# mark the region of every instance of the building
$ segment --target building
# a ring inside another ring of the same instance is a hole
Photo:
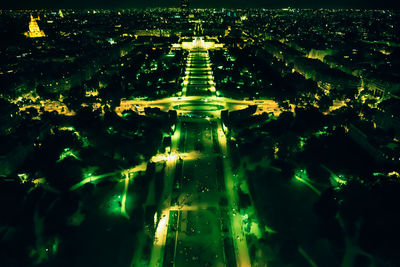
[[[195,37],[193,38],[184,38],[180,39],[178,43],[172,45],[172,50],[182,50],[180,49],[186,50],[199,49],[212,50],[217,49],[215,50],[224,49],[224,44],[222,43],[218,43],[218,39],[215,37],[209,37],[205,38],[201,37]]]
[[[189,8],[189,0],[181,0],[181,9],[184,10],[188,10]]]
[[[40,20],[40,17],[36,18],[33,18],[32,14],[30,17],[31,19],[29,23],[29,31],[24,33],[25,35],[26,36],[30,38],[45,37],[45,35],[44,31],[40,30],[40,29],[37,23],[37,20]]]

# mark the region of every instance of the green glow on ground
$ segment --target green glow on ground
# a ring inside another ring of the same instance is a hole
[[[332,185],[332,186],[337,187],[341,186],[339,185],[343,185],[347,184],[347,179],[342,175],[341,174],[337,175],[334,173],[328,168],[324,165],[321,165],[321,167],[322,167],[330,173],[330,181]]]
[[[312,182],[308,177],[306,170],[297,170],[295,173],[294,178],[298,181],[299,181],[307,186],[312,190],[318,195],[321,195],[321,193],[313,184],[312,186]]]
[[[89,146],[90,144],[90,143],[87,137],[81,137],[80,140],[82,141],[83,145],[84,148]]]
[[[263,234],[263,231],[257,218],[257,217],[254,206],[250,206],[245,209],[245,211],[241,211],[243,225],[243,229],[245,229],[248,234],[252,234],[258,238],[258,239],[262,238]],[[277,233],[276,231],[271,228],[267,226],[264,227],[264,232],[266,232],[272,234]]]
[[[272,234],[274,234],[278,232],[274,230],[273,229],[266,225],[264,228],[265,232]]]
[[[303,138],[300,137],[299,146],[300,149],[302,150],[306,142],[304,141],[307,139]]]
[[[58,249],[59,242],[59,238],[55,238],[54,242],[52,246],[52,250],[53,254],[56,254]]]
[[[342,175],[331,175],[331,179],[335,179],[334,180],[337,184],[338,185],[343,185],[347,184],[347,182],[344,178],[343,180],[344,176]]]
[[[88,138],[81,135],[80,134],[74,127],[70,126],[63,126],[65,127],[61,127],[58,129],[65,131],[70,131],[74,132],[79,139],[83,143],[83,147],[88,147],[89,145],[89,143]]]
[[[172,107],[177,110],[198,111],[214,111],[221,110],[225,108],[224,106],[216,104],[181,104],[183,105],[179,105]]]
[[[178,143],[178,142],[180,139],[181,134],[181,130],[180,123],[176,126],[176,128],[173,135],[172,135],[171,139],[171,143],[174,144]],[[173,149],[171,146],[171,150],[177,151],[176,150],[176,148]]]
[[[121,202],[120,212],[125,218],[130,219],[129,215],[126,211],[126,203],[129,185],[130,181],[135,179],[134,178],[139,174],[139,171],[145,171],[147,166],[146,162],[138,165],[133,168],[125,170],[124,170],[120,173],[125,176],[124,183],[124,190],[122,195]]]
[[[76,132],[75,128],[72,126],[64,126],[66,127],[61,127],[58,129],[63,130],[67,130]]]
[[[307,186],[311,189],[318,195],[322,194],[321,193],[320,191],[309,182],[303,179],[298,176],[295,175],[295,179],[301,182]]]
[[[21,183],[26,183],[28,181],[29,175],[25,173],[21,173],[23,174],[18,174],[19,180],[20,178]]]
[[[314,135],[318,137],[319,136],[323,135],[327,135],[329,133],[326,131],[327,127],[324,127],[325,130],[321,130],[317,132],[314,133]]]
[[[317,265],[311,258],[302,248],[301,246],[298,246],[298,250],[301,255],[305,258],[310,265],[312,267],[317,267]]]
[[[121,216],[121,204],[122,206],[121,199],[121,195],[114,195],[107,201],[106,205],[107,209],[107,213],[111,215]]]
[[[80,182],[72,186],[71,186],[70,190],[73,191],[79,188],[88,183],[94,182],[104,178],[109,177],[115,175],[119,173],[119,171],[115,172],[113,172],[100,175],[94,176],[90,176],[85,178]]]
[[[250,193],[250,189],[249,191],[248,185],[245,181],[244,179],[240,184],[239,186],[240,188],[243,193],[249,195]]]
[[[65,148],[63,152],[60,155],[59,160],[58,158],[57,162],[61,162],[63,160],[67,157],[69,157],[69,156],[74,158],[78,160],[82,160],[74,153],[78,153],[77,152],[72,150],[69,148]]]
[[[259,226],[258,222],[251,222],[250,225],[250,233],[254,235],[259,239],[262,237],[262,232]]]
[[[82,201],[81,203],[80,201],[79,206],[75,213],[70,216],[67,221],[67,224],[71,226],[78,226],[82,224],[82,223],[85,219],[85,214],[81,212],[82,206]]]
[[[249,214],[245,213],[247,214],[242,215],[243,228],[248,230],[246,230],[249,234],[253,234],[255,236],[259,239],[262,237],[262,232],[259,226],[259,222],[254,219],[250,220],[249,217]],[[250,217],[254,218],[254,215],[252,215]]]
[[[125,174],[124,189],[121,205],[121,214],[128,219],[130,219],[130,216],[127,214],[126,209],[126,201],[127,195],[129,184],[130,179],[129,178],[129,174]]]

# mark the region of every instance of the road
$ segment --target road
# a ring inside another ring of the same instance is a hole
[[[133,109],[138,112],[146,106],[159,107],[163,110],[175,109],[179,110],[178,127],[172,139],[172,146],[170,155],[161,155],[154,157],[156,161],[166,160],[165,186],[162,198],[161,212],[156,230],[150,261],[151,266],[251,266],[247,243],[243,228],[242,218],[238,213],[238,194],[234,185],[231,162],[225,135],[222,129],[220,117],[220,110],[225,108],[242,109],[256,101],[240,101],[217,97],[215,93],[215,89],[207,50],[202,45],[201,40],[196,40],[194,47],[188,54],[187,64],[182,92],[182,97],[164,99],[150,102],[144,101],[121,101],[119,112],[128,109]],[[277,105],[271,102],[262,102],[270,110],[279,112]],[[186,112],[197,116],[184,116]]]
[[[181,140],[180,146],[184,153],[188,153],[194,150],[199,152],[197,158],[184,159],[179,163],[181,167],[176,169],[179,171],[175,176],[170,213],[174,214],[169,225],[169,230],[167,240],[167,248],[165,252],[166,258],[173,264],[168,266],[185,266],[188,264],[195,266],[225,266],[224,261],[225,253],[223,243],[223,238],[231,236],[224,235],[221,229],[221,211],[219,205],[220,200],[224,195],[223,186],[218,183],[223,180],[218,174],[216,159],[220,154],[214,152],[213,137],[213,132],[216,128],[216,121],[197,120],[183,122],[182,133],[185,136]]]
[[[140,114],[144,114],[144,108],[149,107],[157,107],[164,111],[175,110],[180,114],[189,113],[193,111],[200,111],[204,113],[217,113],[221,110],[227,109],[231,111],[243,109],[251,105],[257,105],[257,109],[256,114],[267,113],[273,112],[275,116],[279,116],[281,111],[277,102],[272,100],[238,100],[217,96],[217,91],[216,89],[208,51],[205,47],[204,43],[200,37],[195,37],[193,43],[193,47],[188,53],[186,66],[182,86],[182,90],[179,97],[170,97],[162,99],[149,101],[145,100],[130,100],[122,99],[119,107],[116,108],[116,112],[121,115],[123,111],[130,110],[136,111]]]
[[[238,192],[237,192],[232,171],[232,163],[231,159],[227,145],[227,140],[222,128],[221,124],[219,124],[218,131],[218,140],[221,148],[221,152],[224,156],[223,159],[223,163],[225,176],[226,192],[229,206],[231,210],[230,210],[229,214],[231,222],[231,229],[233,237],[235,237],[234,242],[237,255],[238,266],[251,266],[251,261],[249,256],[247,244],[246,239],[244,232],[242,218],[239,214],[236,214],[239,209],[238,205],[239,201]]]
[[[195,39],[195,48],[192,50],[190,50],[187,59],[187,63],[185,71],[185,75],[183,83],[182,96],[216,96],[216,89],[214,85],[213,75],[210,62],[209,55],[208,51],[202,47],[201,39]]]
[[[166,238],[167,233],[168,229],[169,211],[171,206],[171,200],[172,190],[176,166],[177,158],[175,157],[169,157],[166,161],[166,166],[164,176],[164,189],[162,193],[161,214],[157,214],[158,218],[160,218],[157,227],[156,226],[154,241],[151,253],[150,262],[150,266],[162,266],[164,255],[164,250]],[[176,154],[178,151],[178,145],[180,140],[181,134],[181,124],[182,123],[178,122],[175,132],[171,139],[171,154]]]
[[[205,113],[227,109],[231,111],[243,109],[251,105],[257,105],[257,110],[256,114],[260,114],[265,112],[268,113],[272,112],[276,117],[282,112],[277,102],[273,100],[237,100],[223,97],[213,96],[191,96],[173,97],[150,101],[144,100],[121,100],[120,106],[116,108],[116,112],[121,115],[123,111],[131,110],[143,115],[144,113],[144,108],[149,107],[159,107],[162,111],[175,110],[181,114],[189,113],[195,110],[202,111]]]

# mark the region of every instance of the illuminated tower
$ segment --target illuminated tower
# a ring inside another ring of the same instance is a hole
[[[59,12],[59,16],[62,18],[64,18],[64,16],[60,8]]]
[[[26,36],[30,38],[42,37],[46,36],[45,35],[44,31],[40,30],[40,29],[37,23],[37,20],[40,20],[40,17],[36,18],[36,19],[31,15],[30,17],[31,19],[29,23],[29,31],[24,33],[25,35]]]
[[[181,9],[184,10],[188,10],[189,8],[189,0],[181,0]]]

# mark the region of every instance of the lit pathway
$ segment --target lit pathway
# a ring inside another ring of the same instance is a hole
[[[88,183],[98,182],[98,181],[112,176],[116,176],[120,177],[122,174],[125,178],[127,174],[128,175],[135,175],[137,172],[146,170],[147,164],[148,163],[144,162],[132,168],[123,170],[121,171],[117,171],[99,175],[90,175],[78,183],[72,186],[71,186],[70,190],[73,191],[83,186]]]
[[[83,186],[88,183],[96,182],[101,179],[116,175],[120,175],[120,172],[118,171],[116,172],[112,172],[100,175],[90,176],[84,179],[80,182],[72,186],[71,186],[70,190],[73,191]]]
[[[165,178],[165,184],[162,198],[163,200],[159,222],[156,229],[149,266],[163,266],[164,251],[168,230],[169,215],[171,210],[195,210],[202,209],[202,206],[171,206],[171,196],[177,157],[172,155],[177,155],[183,151],[177,151],[180,138],[181,127],[180,122],[172,139],[171,155],[161,158],[166,161]],[[229,218],[231,222],[231,235],[234,246],[237,265],[241,267],[246,267],[251,266],[251,262],[250,258],[245,234],[243,228],[242,216],[238,212],[238,193],[234,185],[231,161],[227,145],[227,141],[221,125],[220,119],[217,130],[218,140],[223,158],[223,164],[225,179],[226,192],[228,203]],[[216,93],[207,49],[201,48],[201,40],[197,40],[199,45],[189,52],[186,70],[182,89],[181,98],[175,98],[175,100],[190,99],[194,101],[204,101],[205,96],[186,96],[193,93],[207,94],[206,99],[215,104]],[[166,103],[170,109],[171,101],[159,100],[158,104]],[[221,101],[226,107],[226,101]],[[239,100],[237,104],[243,104]],[[232,99],[231,102],[236,102]],[[144,102],[141,104],[148,104]]]
[[[171,196],[176,163],[177,157],[168,157],[166,161],[166,165],[164,177],[164,190],[162,198],[163,201],[162,206],[162,212],[159,216],[160,219],[157,226],[154,239],[149,266],[155,267],[162,266],[164,253],[164,248],[167,234],[168,230],[169,212],[171,204]],[[178,122],[175,132],[171,139],[171,155],[177,155],[177,150],[180,139],[181,128],[181,124],[182,123]]]
[[[238,211],[238,203],[239,199],[237,191],[235,187],[233,179],[232,166],[230,155],[227,145],[227,140],[222,128],[221,123],[218,123],[218,139],[220,146],[222,155],[224,155],[223,160],[224,171],[225,177],[225,181],[228,204],[230,208],[229,216],[231,221],[231,225],[232,237],[235,249],[237,261],[238,266],[244,267],[251,266],[251,262],[247,245],[246,237],[244,233],[242,217]]]
[[[216,90],[214,85],[214,81],[213,74],[210,62],[208,50],[204,49],[204,42],[202,38],[197,37],[194,42],[194,49],[189,50],[189,54],[187,58],[186,70],[185,71],[185,76],[183,81],[182,96],[193,95],[198,95],[199,93],[202,95],[205,93],[210,95],[215,96]]]

